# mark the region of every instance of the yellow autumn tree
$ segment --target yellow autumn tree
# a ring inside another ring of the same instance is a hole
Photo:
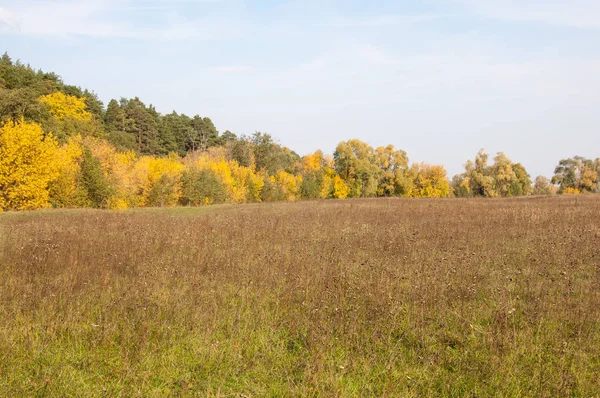
[[[247,202],[261,202],[261,193],[265,183],[263,178],[252,170],[251,168],[245,167],[244,172],[245,176],[242,177],[246,179],[247,195]]]
[[[140,206],[149,206],[158,207],[173,206],[177,205],[181,194],[181,177],[184,167],[175,154],[168,157],[162,158],[158,158],[150,156],[145,156],[139,159],[134,167],[134,182],[139,199]]]
[[[50,201],[54,207],[82,207],[87,205],[86,195],[79,185],[80,163],[82,158],[83,152],[82,140],[81,136],[74,136],[69,138],[67,142],[59,148],[57,157],[58,169],[58,177],[49,185],[50,197]]]
[[[443,166],[435,165],[429,165],[424,163],[418,166],[413,164],[413,172],[416,172],[416,177],[415,186],[412,192],[412,197],[429,198],[437,198],[448,197],[450,194],[450,185],[445,168]]]
[[[59,92],[54,93],[39,97],[40,102],[47,104],[53,117],[60,121],[64,120],[67,118],[83,121],[90,120],[92,116],[90,112],[87,111],[85,101],[83,98],[79,98]]]
[[[48,185],[59,176],[58,145],[54,137],[50,134],[45,136],[41,127],[35,123],[27,123],[22,119],[16,122],[8,121],[0,130],[0,210],[27,210],[41,208],[49,206],[49,193]]]
[[[348,197],[350,191],[347,185],[343,179],[338,175],[334,175],[336,176],[333,179],[333,197],[339,199],[344,199]]]
[[[251,167],[241,166],[236,160],[227,160],[224,151],[213,150],[201,155],[197,155],[185,160],[187,164],[194,169],[199,170],[210,170],[217,175],[225,190],[226,201],[232,203],[261,202],[261,193],[265,183],[263,178]]]
[[[232,176],[235,182],[236,190],[236,202],[240,203],[249,202],[256,202],[260,201],[260,193],[264,185],[264,181],[256,175],[251,167],[240,166],[236,161],[230,161],[229,166],[231,170]]]
[[[333,197],[334,181],[335,173],[332,175],[328,173],[323,173],[322,181],[319,196],[322,199],[326,199],[331,198]]]
[[[80,98],[59,92],[55,92],[44,96],[39,97],[39,101],[47,106],[52,117],[44,126],[46,130],[52,131],[60,142],[65,142],[71,136],[77,135],[88,136],[94,136],[98,134],[101,129],[98,122],[93,118],[91,113],[87,109],[85,98]]]
[[[112,209],[124,209],[132,207],[137,207],[142,205],[142,201],[138,193],[135,181],[135,165],[137,161],[137,157],[134,152],[130,151],[126,152],[119,152],[111,145],[105,141],[90,137],[87,137],[83,140],[85,145],[100,162],[103,171],[112,188],[112,194],[107,203],[108,207]]]
[[[302,174],[302,181],[300,189],[302,199],[316,199],[328,197],[330,193],[325,187],[330,185],[330,182],[326,175],[326,164],[324,154],[320,151],[316,151],[315,153],[304,156],[298,171]]]
[[[335,172],[335,170],[326,163],[322,170],[323,174],[320,195],[322,199],[336,198],[334,199],[344,199],[348,197],[349,193],[349,189],[347,185],[343,179]]]
[[[113,158],[110,170],[109,178],[115,190],[113,196],[109,201],[109,207],[112,209],[125,209],[131,207],[135,207],[139,205],[137,198],[133,181],[134,177],[135,166],[137,159],[136,154],[132,151],[126,152],[117,152]]]
[[[301,199],[301,191],[302,175],[294,175],[281,170],[278,173],[271,177],[271,182],[276,185],[280,188],[285,200],[290,201],[295,201]]]
[[[305,173],[317,172],[321,169],[324,162],[324,154],[320,151],[315,152],[315,153],[307,155],[302,158],[302,166]]]
[[[205,157],[201,157],[196,164],[199,170],[212,170],[220,179],[225,189],[228,202],[241,203],[245,201],[246,194],[244,188],[234,177],[234,173],[233,169],[236,169],[240,166],[234,161],[227,161],[223,158],[211,159]]]

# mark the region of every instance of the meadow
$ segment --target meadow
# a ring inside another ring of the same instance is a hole
[[[0,396],[144,397],[149,396],[283,397],[287,396],[492,397],[600,397],[600,196],[585,195],[541,198],[489,199],[359,199],[124,211],[58,210],[0,214]]]

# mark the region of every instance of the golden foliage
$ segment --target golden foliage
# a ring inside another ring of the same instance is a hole
[[[69,138],[68,142],[60,147],[57,154],[57,161],[59,173],[57,178],[51,183],[49,188],[52,205],[56,207],[82,207],[87,205],[86,200],[78,184],[78,179],[80,171],[80,163],[83,153],[82,140],[80,136],[74,136]]]
[[[228,161],[223,158],[211,159],[203,157],[198,160],[197,166],[200,170],[205,169],[211,169],[216,175],[220,177],[223,184],[226,190],[229,202],[240,203],[245,202],[246,196],[245,188],[243,182],[235,178],[234,175],[240,167],[238,163],[234,161]]]
[[[92,116],[86,109],[85,99],[79,98],[59,92],[53,93],[40,97],[40,102],[48,105],[50,109],[50,113],[58,120],[63,120],[67,118],[82,121],[89,121]]]
[[[317,151],[317,152],[307,155],[302,158],[302,165],[305,172],[316,172],[320,170],[324,161],[323,155],[321,151]]]
[[[564,195],[577,195],[581,194],[581,191],[579,189],[571,187],[567,187],[562,193]]]
[[[227,198],[226,201],[232,203],[261,202],[261,192],[265,183],[260,174],[255,171],[253,167],[240,166],[238,162],[234,160],[226,160],[224,151],[209,151],[209,153],[198,157],[192,165],[200,170],[211,170],[219,177],[225,188]]]
[[[279,171],[277,174],[271,177],[271,182],[279,186],[282,190],[285,200],[290,201],[295,201],[301,198],[300,192],[302,180],[302,175],[295,175],[288,173],[284,171]]]
[[[418,170],[414,188],[411,196],[423,198],[427,197],[432,198],[439,198],[448,197],[450,194],[450,185],[445,168],[439,165],[429,165],[424,163],[416,168]]]
[[[171,156],[167,158],[159,158],[148,156],[144,156],[138,160],[135,164],[133,172],[133,185],[135,186],[138,199],[139,206],[176,206],[181,195],[180,177],[184,167],[176,156]]]
[[[99,159],[105,174],[108,178],[113,189],[113,193],[108,202],[109,209],[125,209],[131,207],[135,207],[142,206],[144,202],[139,193],[138,188],[134,180],[136,175],[134,170],[137,158],[134,152],[119,152],[111,145],[105,141],[87,137],[84,141],[85,145],[89,148],[94,156]]]
[[[334,188],[333,193],[333,197],[339,199],[344,199],[348,197],[349,193],[349,189],[348,187],[344,181],[339,175],[335,175],[333,179],[333,186]]]
[[[59,160],[58,144],[51,134],[45,136],[40,126],[35,123],[27,123],[22,119],[16,122],[8,121],[0,130],[0,209],[5,210],[9,209],[22,210],[41,208],[49,206],[49,194],[48,185],[59,176],[60,165]]]
[[[96,202],[112,209],[151,206],[175,206],[179,204],[240,203],[280,200],[294,201],[303,199],[391,196],[444,198],[460,191],[460,195],[509,196],[529,193],[530,180],[522,165],[513,163],[501,153],[497,155],[494,166],[487,166],[487,154],[480,152],[474,162],[467,162],[466,172],[453,180],[452,189],[444,167],[438,165],[416,164],[409,168],[406,153],[391,146],[374,149],[355,139],[339,145],[334,158],[319,151],[305,156],[290,169],[270,173],[265,169],[259,172],[254,165],[243,166],[231,158],[230,151],[224,147],[193,153],[182,159],[173,153],[167,157],[147,156],[138,157],[133,151],[121,152],[108,142],[91,136],[63,134],[60,147],[54,135],[45,135],[40,125],[22,121],[7,123],[2,129],[2,140],[0,144],[0,209],[32,209],[49,206],[60,207],[98,206]],[[39,99],[50,106],[56,119],[92,120],[83,100],[60,93],[54,93]],[[582,176],[582,185],[587,190],[597,189],[598,181],[596,171],[590,167]],[[564,194],[578,194],[582,188],[568,188]],[[95,184],[89,175],[100,176],[101,184]],[[89,172],[89,164],[95,164],[94,173]],[[494,172],[495,178],[488,176],[490,170]],[[97,192],[103,195],[99,202]],[[100,185],[106,189],[99,192]]]
[[[261,192],[264,187],[265,183],[263,178],[259,175],[255,173],[250,169],[248,168],[249,172],[247,177],[248,191],[248,200],[254,202],[261,202]]]

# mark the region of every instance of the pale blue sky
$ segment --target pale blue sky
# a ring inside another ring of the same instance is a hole
[[[596,0],[437,0],[411,1],[305,0],[299,1],[251,0],[0,0],[0,50],[44,70],[58,72],[66,82],[94,90],[105,103],[112,98],[137,96],[163,113],[174,111],[211,117],[219,130],[247,134],[257,130],[267,132],[302,155],[320,148],[331,154],[339,141],[357,137],[375,146],[392,144],[407,151],[411,161],[444,164],[452,176],[482,147],[492,154],[501,150],[514,160],[524,163],[531,175],[551,175],[559,158],[577,155],[600,157],[600,2]]]

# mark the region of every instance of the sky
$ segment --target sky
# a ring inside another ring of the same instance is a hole
[[[0,0],[0,51],[37,68],[58,73],[66,83],[93,90],[106,103],[112,98],[137,97],[162,113],[176,112],[210,117],[221,132],[229,130],[239,135],[265,131],[301,155],[320,149],[331,154],[338,142],[356,137],[376,147],[391,144],[406,151],[411,161],[445,165],[450,176],[462,171],[464,163],[482,148],[492,155],[502,150],[514,161],[523,163],[531,175],[551,175],[559,159],[578,155],[596,159],[600,154],[600,1],[596,0],[280,0]]]

